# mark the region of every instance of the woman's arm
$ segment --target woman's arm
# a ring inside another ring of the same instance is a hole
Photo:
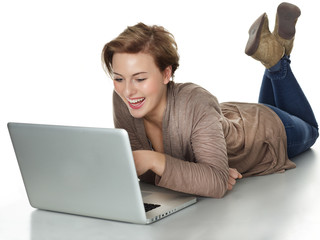
[[[229,171],[227,149],[222,123],[224,119],[220,106],[215,97],[202,88],[198,88],[193,85],[183,85],[186,86],[175,93],[174,104],[170,105],[170,119],[172,122],[168,123],[171,129],[167,129],[169,137],[165,138],[167,146],[165,166],[165,169],[161,177],[156,176],[156,185],[174,190],[188,193],[196,195],[217,198],[223,197],[228,189],[229,179]]]
[[[160,177],[161,177],[164,171],[165,167],[165,154],[159,153],[154,151],[142,150],[136,150],[138,151],[133,151],[133,155],[137,172],[138,176],[139,176],[145,173],[149,170],[153,171],[156,174]],[[234,185],[236,184],[236,180],[242,178],[242,175],[234,168],[229,168],[228,188],[227,188],[229,191],[233,189]]]
[[[149,170],[153,171],[156,174],[161,177],[164,171],[165,167],[165,163],[166,159],[165,158],[165,154],[160,153],[158,152],[147,150],[136,150],[138,151],[133,151],[133,155],[137,172],[138,176],[139,176],[145,173]]]

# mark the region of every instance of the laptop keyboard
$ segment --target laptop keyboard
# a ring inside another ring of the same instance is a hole
[[[150,211],[156,208],[162,206],[157,204],[144,203],[145,211],[146,212]]]

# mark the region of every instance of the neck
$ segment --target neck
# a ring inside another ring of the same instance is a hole
[[[166,92],[165,90],[164,96],[161,101],[157,107],[153,112],[148,114],[148,115],[144,117],[144,121],[159,128],[160,129],[162,129],[162,123],[166,107],[167,101],[167,97]]]
[[[162,129],[162,124],[165,108],[165,106],[159,106],[158,111],[149,115],[144,117],[144,121],[157,127],[161,129]]]
[[[159,115],[159,117],[146,117],[144,118],[144,122],[150,125],[153,125],[160,129],[162,129],[162,119]]]

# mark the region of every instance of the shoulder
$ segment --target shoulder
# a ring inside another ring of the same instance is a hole
[[[179,94],[181,95],[186,94],[188,95],[192,93],[193,94],[199,94],[203,93],[212,95],[212,94],[202,87],[194,83],[189,82],[185,83],[177,83],[171,82],[169,85],[169,87],[173,93],[177,95]]]
[[[189,83],[170,83],[168,94],[169,94],[169,100],[171,97],[173,102],[174,100],[175,105],[181,105],[187,107],[196,107],[200,109],[203,108],[210,106],[216,109],[220,109],[219,103],[217,99],[214,95],[204,88],[194,83],[187,82]]]

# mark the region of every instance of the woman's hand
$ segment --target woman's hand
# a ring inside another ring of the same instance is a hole
[[[156,174],[161,177],[163,173],[165,168],[165,155],[161,153],[153,151],[145,150],[136,150],[138,151],[133,151],[133,155],[138,176],[142,175],[143,174],[149,170],[151,170]]]
[[[238,169],[230,168],[229,169],[229,173],[228,188],[227,188],[229,191],[233,189],[233,187],[235,184],[236,183],[236,179],[241,179],[242,177],[242,175],[236,170]]]

